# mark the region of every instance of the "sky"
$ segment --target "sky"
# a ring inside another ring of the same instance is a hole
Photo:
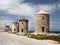
[[[44,10],[48,12],[50,15],[50,31],[60,31],[60,0],[0,0],[0,28],[3,28],[4,26],[4,24],[6,24],[10,26],[11,28],[12,24],[12,21],[15,20],[20,19],[24,17],[28,19],[29,21],[29,30],[34,30],[35,29],[34,26],[34,19],[35,13],[39,12],[40,10]]]

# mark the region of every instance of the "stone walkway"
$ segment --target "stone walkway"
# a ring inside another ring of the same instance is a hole
[[[60,44],[56,44],[54,41],[42,40],[31,39],[24,36],[20,36],[12,34],[5,32],[0,32],[0,45],[60,45]]]

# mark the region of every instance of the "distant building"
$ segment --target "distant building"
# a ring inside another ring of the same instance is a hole
[[[13,32],[17,33],[18,31],[18,20],[17,22],[16,20],[12,22],[12,32]]]
[[[4,27],[5,32],[7,32],[11,29],[10,28],[9,26],[5,24],[5,29]]]
[[[28,19],[24,18],[23,18],[19,20],[19,34],[24,35],[28,33]]]
[[[49,31],[49,13],[45,12],[47,11],[42,10],[41,11],[35,14],[35,33],[39,33],[37,34],[42,33],[48,33]]]

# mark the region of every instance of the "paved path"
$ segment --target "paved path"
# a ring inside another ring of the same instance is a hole
[[[53,42],[51,42],[44,40],[38,40],[32,39],[22,36],[20,36],[12,34],[5,32],[0,32],[0,45],[60,45],[60,44],[57,44]]]

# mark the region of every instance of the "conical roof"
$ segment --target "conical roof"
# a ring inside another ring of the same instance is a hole
[[[44,10],[40,10],[40,11],[35,14],[50,14]]]
[[[22,20],[27,20],[29,19],[23,18],[19,19]]]
[[[19,21],[16,20],[12,21],[12,23],[19,23],[17,22]]]

